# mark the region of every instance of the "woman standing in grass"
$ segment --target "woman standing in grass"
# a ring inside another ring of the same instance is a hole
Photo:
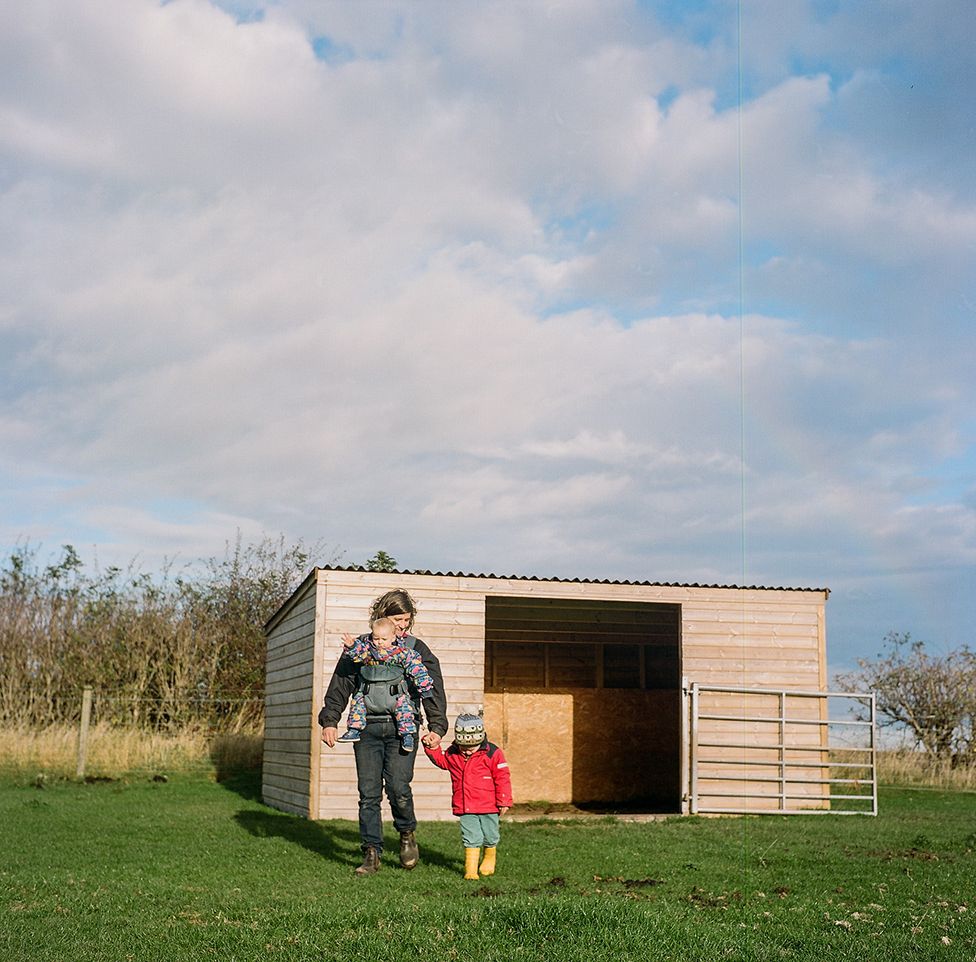
[[[399,862],[404,869],[413,869],[419,861],[419,852],[415,836],[416,823],[411,785],[417,752],[403,750],[393,716],[388,713],[368,715],[359,740],[354,743],[359,797],[359,823],[363,861],[355,871],[357,875],[370,875],[379,870],[383,848],[383,831],[380,805],[384,788],[390,804],[394,826],[400,835]],[[429,730],[422,740],[425,747],[436,748],[447,731],[446,700],[439,661],[424,642],[410,634],[417,611],[412,597],[404,589],[396,589],[379,596],[370,607],[369,619],[371,624],[382,618],[389,618],[395,625],[400,645],[417,651],[434,687],[421,699]],[[338,740],[338,723],[352,695],[361,688],[360,666],[343,654],[338,661],[318,718],[324,743],[332,749]],[[419,699],[414,702],[419,721]]]

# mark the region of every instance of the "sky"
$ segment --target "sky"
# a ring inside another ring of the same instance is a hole
[[[828,651],[832,671],[877,654],[888,631],[909,632],[939,653],[976,640],[976,176],[976,25],[969,1],[693,0],[389,0],[35,0],[0,6],[0,542],[6,555],[27,543],[55,557],[69,543],[90,563],[148,565],[220,555],[230,541],[269,536],[337,546],[332,560],[355,565],[384,549],[405,569],[689,583],[829,588]]]

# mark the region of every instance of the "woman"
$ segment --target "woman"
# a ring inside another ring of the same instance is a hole
[[[379,869],[383,846],[383,835],[380,805],[384,787],[390,804],[394,826],[400,835],[400,865],[412,870],[420,860],[415,835],[416,823],[411,785],[417,752],[403,752],[393,717],[387,714],[367,716],[365,728],[354,745],[359,793],[359,824],[364,863],[355,869],[357,875],[371,875]],[[446,699],[439,662],[424,642],[409,634],[416,615],[416,604],[404,589],[394,589],[378,597],[370,608],[370,624],[383,616],[394,621],[401,644],[415,648],[434,684],[431,692],[423,697],[423,709],[429,730],[422,740],[425,746],[436,749],[447,730]],[[351,696],[360,684],[359,666],[343,654],[338,661],[318,718],[324,743],[332,749],[338,738],[338,723]]]

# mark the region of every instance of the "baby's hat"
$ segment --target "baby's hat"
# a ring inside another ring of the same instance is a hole
[[[460,714],[455,722],[454,731],[456,744],[466,746],[477,745],[484,741],[486,736],[483,720],[479,715],[467,714]]]

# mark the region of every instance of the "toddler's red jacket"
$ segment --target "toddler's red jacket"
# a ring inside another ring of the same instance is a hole
[[[440,748],[431,749],[424,745],[426,754],[435,765],[448,771],[452,780],[452,810],[454,815],[495,813],[502,807],[510,807],[512,803],[511,779],[508,764],[502,750],[491,742],[486,741],[472,754],[466,757],[453,742],[445,751]]]

